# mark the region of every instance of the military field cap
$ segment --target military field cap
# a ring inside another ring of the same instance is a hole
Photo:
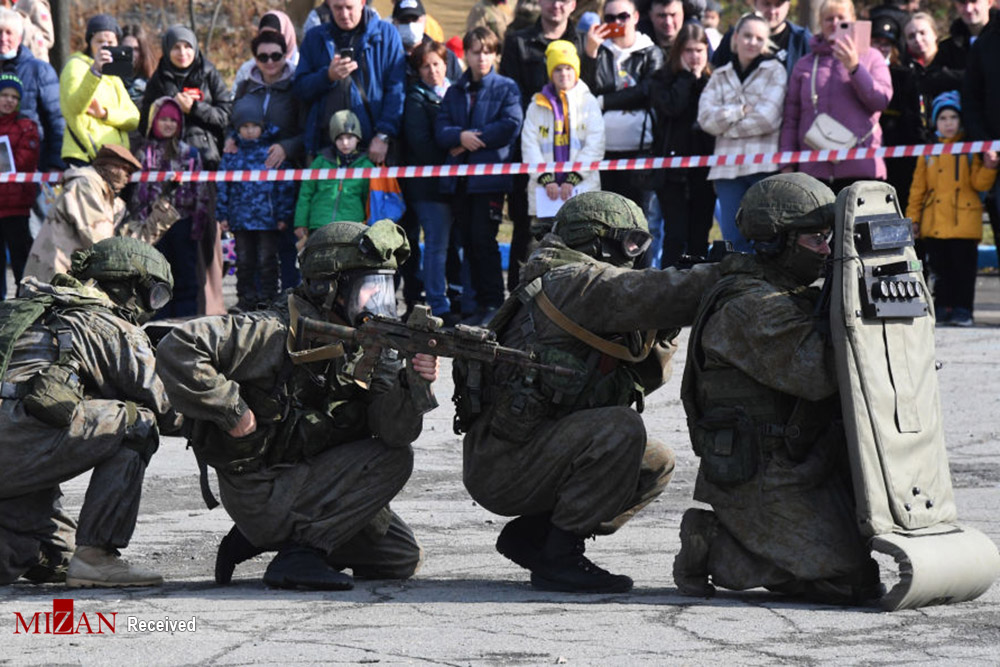
[[[103,163],[105,164],[112,163],[126,168],[132,171],[142,170],[142,165],[128,149],[116,144],[105,144],[97,153],[92,163],[93,166],[98,166]]]
[[[82,281],[90,279],[101,281],[126,280],[132,278],[148,278],[173,286],[172,274],[169,263],[162,253],[148,243],[129,237],[112,237],[98,242],[88,249],[75,251],[72,255],[70,275]]]
[[[329,132],[331,140],[335,141],[337,137],[343,134],[350,134],[362,139],[362,130],[360,122],[357,115],[351,110],[344,109],[336,112],[331,116],[329,124]]]
[[[321,278],[344,271],[363,269],[397,269],[410,255],[409,245],[404,230],[390,220],[383,219],[370,226],[357,222],[334,222],[311,232],[299,258],[302,275],[308,278]]]
[[[770,240],[789,229],[820,229],[833,226],[836,197],[828,186],[811,176],[798,172],[786,174],[779,174],[766,178],[751,186],[743,197],[736,219],[737,227],[747,240]]]

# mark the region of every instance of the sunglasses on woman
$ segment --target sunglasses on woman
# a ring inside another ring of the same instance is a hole
[[[269,60],[272,62],[278,62],[284,58],[285,54],[281,52],[272,52],[270,53],[257,53],[255,57],[258,62],[264,63]]]
[[[609,24],[617,22],[620,23],[627,23],[630,18],[631,18],[632,14],[631,12],[623,12],[616,14],[604,14],[604,22]]]

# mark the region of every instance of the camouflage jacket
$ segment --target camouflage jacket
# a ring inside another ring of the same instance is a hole
[[[680,328],[691,323],[702,295],[719,277],[718,266],[706,264],[687,270],[668,270],[619,268],[570,249],[556,235],[549,235],[529,259],[522,272],[522,287],[540,278],[542,291],[560,312],[582,328],[605,339],[637,350],[641,335],[654,332],[667,342],[655,346],[645,361],[634,363],[620,361],[596,352],[592,347],[567,332],[543,313],[536,300],[521,306],[499,333],[502,344],[525,349],[530,345],[540,349],[558,350],[561,354],[548,360],[553,363],[579,363],[589,368],[588,385],[594,381],[594,375],[609,376],[627,367],[645,394],[661,386],[670,376],[669,359],[677,348],[671,340]],[[497,365],[494,384],[505,384],[519,371],[509,366]]]
[[[842,431],[832,427],[839,413],[838,388],[832,348],[817,329],[815,307],[820,291],[800,284],[778,268],[750,255],[729,256],[722,262],[723,278],[702,303],[690,340],[681,393],[695,450],[703,459],[694,498],[715,505],[739,505],[761,491],[788,484],[790,479],[822,479],[828,474],[836,449],[824,445],[843,441]],[[733,455],[727,448],[721,460],[704,450],[715,436],[705,434],[738,427],[720,423],[733,418],[732,408],[749,420],[733,448],[746,456],[741,462],[724,460]],[[728,467],[729,480],[715,467],[721,464]]]
[[[70,359],[77,368],[86,399],[106,399],[133,402],[152,411],[164,433],[179,429],[180,418],[171,407],[162,383],[156,373],[155,357],[148,338],[142,329],[114,314],[114,305],[104,293],[89,284],[78,287],[58,287],[28,278],[23,283],[24,298],[47,296],[55,300],[45,316],[27,329],[15,342],[4,380],[16,384],[25,382],[39,371],[57,361],[61,354],[54,334],[55,328],[68,329],[72,337]]]
[[[229,316],[203,317],[172,330],[158,345],[159,372],[176,409],[189,419],[211,423],[223,432],[232,429],[248,409],[254,409],[259,429],[274,424],[285,431],[284,436],[296,441],[285,444],[301,452],[306,448],[316,450],[373,436],[392,446],[407,446],[417,438],[422,428],[422,418],[413,407],[409,390],[401,379],[403,362],[386,359],[378,364],[369,384],[356,381],[351,374],[361,352],[356,350],[330,360],[293,364],[289,353],[294,351],[289,334],[288,313],[282,309]],[[320,438],[323,442],[300,442],[305,438],[301,432],[288,433],[283,424],[294,426],[293,413],[299,415],[307,413],[321,435],[312,430],[310,440]],[[318,319],[322,315],[303,300],[291,295],[301,314]]]

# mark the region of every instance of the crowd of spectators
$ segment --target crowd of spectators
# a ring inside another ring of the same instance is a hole
[[[915,1],[890,0],[869,10],[870,46],[851,28],[858,17],[852,0],[823,0],[815,34],[789,20],[790,0],[749,0],[748,11],[731,28],[719,25],[723,7],[710,0],[481,0],[470,10],[464,37],[448,39],[419,0],[396,0],[385,19],[363,0],[324,0],[299,27],[278,9],[264,13],[232,86],[226,85],[191,29],[177,24],[159,36],[161,55],[156,61],[155,38],[104,13],[88,18],[83,50],[71,56],[59,76],[36,49],[45,50],[44,0],[19,0],[13,8],[0,8],[0,67],[8,103],[0,106],[0,129],[18,135],[17,171],[89,167],[104,145],[121,146],[135,154],[146,170],[570,161],[707,154],[725,155],[823,148],[833,133],[860,147],[1000,137],[1000,10],[987,0],[953,0],[954,21],[945,29]],[[928,174],[938,168],[922,158],[876,159],[779,165],[759,164],[678,170],[474,176],[369,184],[349,180],[278,187],[268,183],[128,188],[123,193],[134,216],[167,199],[178,220],[158,242],[181,279],[172,314],[223,312],[221,235],[231,229],[237,237],[239,309],[250,309],[297,282],[295,246],[310,230],[337,219],[393,216],[423,250],[401,272],[407,307],[423,300],[449,322],[485,323],[519,280],[519,266],[562,202],[577,192],[599,188],[627,195],[641,206],[657,239],[645,264],[665,267],[706,252],[712,219],[739,250],[753,251],[734,225],[740,200],[751,184],[777,171],[802,170],[840,190],[858,179],[889,180],[922,236],[921,218],[933,208],[935,239],[924,250],[941,258],[942,218],[973,218],[982,207],[998,224],[995,178],[997,155],[992,152],[955,163],[956,196],[928,188]],[[36,185],[16,185],[0,220],[18,280],[23,266],[26,220]],[[504,286],[497,232],[505,211],[513,223],[508,280]],[[131,76],[105,74],[118,44],[132,47]],[[963,224],[963,259],[982,226]],[[958,129],[943,135],[938,122],[957,114]],[[909,195],[915,171],[920,179],[918,202]],[[32,120],[33,134],[11,120]]]

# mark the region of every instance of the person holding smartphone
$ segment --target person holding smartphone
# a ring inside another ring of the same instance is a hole
[[[854,134],[856,147],[876,148],[882,145],[882,132],[878,122],[893,94],[890,72],[884,58],[878,50],[860,48],[854,37],[855,8],[851,0],[825,0],[820,7],[821,33],[812,39],[811,53],[798,61],[789,82],[784,108],[779,150],[784,151],[810,150],[804,138],[818,115],[826,114]],[[818,178],[836,192],[860,179],[886,179],[885,161],[880,158],[804,163],[797,166],[797,170]]]
[[[84,50],[73,54],[60,74],[60,106],[66,122],[61,154],[63,161],[72,166],[84,166],[90,163],[103,145],[111,144],[130,148],[128,133],[139,126],[139,110],[131,99],[121,78],[109,72],[114,72],[114,57],[112,50],[117,48],[122,32],[115,18],[106,14],[99,14],[88,20]]]
[[[399,136],[404,108],[406,67],[404,46],[399,33],[391,23],[380,19],[374,9],[366,6],[364,0],[329,0],[333,20],[310,29],[303,40],[292,90],[310,109],[306,125],[305,142],[307,152],[313,156],[330,143],[327,130],[330,117],[339,110],[346,109],[353,111],[361,121],[363,142],[368,145],[368,156],[375,165],[384,164],[389,153],[389,147]]]

